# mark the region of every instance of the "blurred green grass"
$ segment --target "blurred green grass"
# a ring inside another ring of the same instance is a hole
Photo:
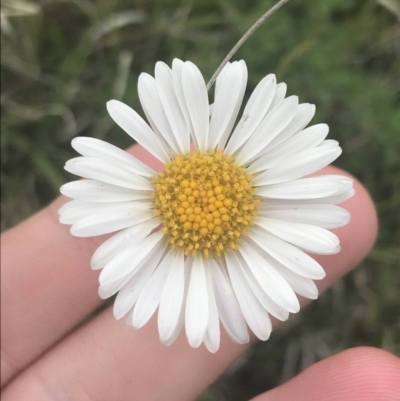
[[[397,0],[326,0],[322,2],[290,1],[249,39],[234,58],[246,60],[249,71],[248,95],[259,80],[269,72],[275,72],[279,80],[288,83],[288,93],[299,95],[301,101],[317,104],[317,112],[313,122],[326,122],[331,126],[330,137],[339,140],[345,150],[337,164],[351,172],[367,187],[376,202],[380,221],[380,234],[375,248],[361,266],[331,289],[316,302],[277,331],[268,342],[257,344],[198,399],[204,401],[229,400],[245,400],[292,377],[311,363],[351,346],[369,345],[383,348],[400,355],[400,99],[400,7]],[[229,50],[252,23],[275,2],[270,1],[224,0],[189,1],[185,0],[97,0],[49,0],[38,1],[2,0],[1,115],[1,213],[3,230],[20,222],[57,196],[59,186],[72,178],[63,169],[64,162],[74,155],[69,142],[76,134],[104,138],[121,147],[130,146],[130,138],[115,126],[106,113],[105,102],[112,98],[119,98],[141,112],[136,85],[141,71],[152,73],[156,61],[162,60],[170,64],[174,57],[191,60],[199,66],[206,78],[210,77]]]

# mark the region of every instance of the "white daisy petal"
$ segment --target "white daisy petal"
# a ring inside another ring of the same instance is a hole
[[[65,163],[64,168],[66,171],[72,174],[79,176],[81,175],[78,169],[78,168],[75,167],[76,162],[83,159],[80,157],[77,157],[70,159]]]
[[[207,280],[205,270],[204,261],[199,257],[195,257],[193,262],[187,298],[185,316],[185,328],[188,341],[193,348],[199,347],[202,342],[208,326],[209,312],[207,288]]]
[[[205,151],[208,147],[209,125],[209,108],[207,88],[203,77],[197,66],[190,62],[185,62],[182,68],[182,83],[183,91],[188,111],[193,129],[193,138],[198,148]]]
[[[354,179],[351,178],[351,177],[340,175],[330,175],[327,177],[335,177],[346,185],[349,189],[353,187]]]
[[[215,87],[215,93],[214,98],[216,98],[217,94],[221,87],[220,85],[217,85],[217,82],[222,80],[221,79],[224,77],[225,74],[230,68],[232,64],[231,62],[227,62],[222,69],[217,77]]]
[[[153,315],[159,305],[165,282],[172,267],[172,265],[176,251],[169,250],[161,261],[152,275],[148,280],[141,292],[134,307],[132,317],[132,325],[135,329],[139,329],[148,322]]]
[[[65,169],[70,172],[75,171],[82,177],[96,180],[110,184],[126,188],[138,190],[153,190],[152,184],[146,178],[134,173],[128,169],[122,164],[117,162],[113,162],[87,157],[77,157],[66,162]],[[70,165],[74,169],[71,171]]]
[[[179,106],[187,126],[190,132],[193,136],[194,129],[190,116],[183,89],[182,74],[184,62],[178,59],[173,59],[172,72],[173,85]]]
[[[268,198],[283,200],[308,200],[308,203],[315,203],[315,199],[330,197],[345,192],[351,188],[353,181],[352,179],[342,179],[335,175],[322,175],[318,176],[298,179],[290,182],[261,186],[255,189],[256,195]]]
[[[80,176],[80,174],[79,170],[75,167],[75,163],[78,158],[74,158],[67,161],[64,166],[64,169],[68,172],[74,175]]]
[[[126,315],[135,304],[141,292],[158,265],[165,250],[165,243],[160,242],[146,258],[141,263],[141,267],[129,280],[122,288],[119,292],[115,300],[113,311],[114,316],[117,320]]]
[[[172,345],[177,339],[182,330],[184,326],[184,324],[185,308],[183,307],[180,314],[179,318],[174,330],[169,338],[165,340],[161,338],[160,339],[161,344],[168,346]]]
[[[290,138],[295,134],[305,128],[314,116],[316,110],[315,105],[306,103],[299,105],[293,118],[287,126],[281,131],[279,135],[274,138],[268,145],[267,151],[271,150],[282,143]]]
[[[341,227],[347,224],[350,219],[350,213],[346,210],[340,207],[334,205],[320,204],[294,204],[292,205],[270,205],[259,212],[259,216],[280,220],[297,223],[312,224],[324,228],[331,229]]]
[[[128,312],[132,309],[136,302],[138,297],[143,289],[149,278],[153,273],[156,267],[156,262],[152,259],[150,263],[143,267],[131,278],[126,282],[118,292],[117,296],[116,296],[113,308],[113,314],[115,319],[118,320],[127,315]]]
[[[272,330],[272,324],[268,313],[261,304],[250,287],[245,278],[237,258],[235,252],[228,252],[226,256],[226,260],[229,274],[236,296],[248,325],[255,335],[260,339],[266,341],[269,337]]]
[[[60,192],[67,197],[79,200],[97,203],[120,202],[128,201],[145,200],[151,199],[152,195],[150,191],[146,191],[134,190],[117,186],[94,180],[89,180],[85,180],[73,181],[63,185],[60,189]]]
[[[219,139],[217,143],[218,145],[218,149],[224,149],[236,119],[242,103],[247,83],[248,74],[246,65],[243,60],[232,64],[232,68],[236,68],[237,71],[234,80],[232,82],[232,75],[230,81],[228,78],[228,71],[224,76],[218,92],[216,88],[216,102],[217,100],[217,94],[219,92],[218,98],[220,107],[219,110],[215,109],[214,116],[214,120],[216,120],[218,125],[218,120],[223,120],[221,127],[215,127],[215,135],[218,135]],[[217,118],[217,116],[222,114],[226,116],[226,118]],[[228,90],[231,86],[237,89],[233,91]],[[214,134],[210,132],[211,139]],[[214,147],[214,145],[209,144],[209,147]],[[210,123],[213,124],[213,118]],[[228,92],[232,92],[229,95]]]
[[[158,231],[150,235],[143,240],[134,244],[117,255],[104,267],[100,274],[99,279],[100,284],[102,285],[110,281],[113,281],[132,273],[140,268],[140,264],[144,258],[151,253],[164,236],[162,232]]]
[[[157,62],[155,70],[155,76],[157,87],[161,102],[170,125],[179,149],[181,153],[188,153],[190,150],[190,132],[182,111],[180,107],[174,86],[172,72],[166,64],[161,62]]]
[[[262,287],[249,268],[246,263],[242,259],[241,267],[244,277],[262,306],[267,310],[269,314],[282,321],[286,321],[289,316],[289,312],[274,302]]]
[[[322,145],[315,148],[306,150],[287,159],[285,163],[280,165],[275,166],[257,176],[253,181],[253,186],[259,186],[279,183],[294,180],[317,171],[326,166],[338,158],[342,151],[342,149],[338,146],[331,147],[329,142],[329,146],[324,146]]]
[[[141,241],[151,233],[161,222],[157,219],[151,219],[121,231],[111,237],[100,245],[93,254],[91,260],[91,268],[94,270],[101,269],[113,259],[116,255],[127,247],[130,247],[133,242]]]
[[[165,339],[160,338],[160,342],[165,346],[169,346],[175,342],[182,330],[184,326],[185,320],[185,303],[183,303],[178,320],[177,324],[176,324],[174,329],[169,337]],[[192,263],[192,259],[189,255],[184,262],[184,292],[183,299],[186,300],[187,296],[190,278]]]
[[[316,280],[324,278],[326,274],[324,270],[320,264],[304,252],[296,247],[270,234],[263,229],[257,226],[253,226],[249,232],[249,237],[261,248],[272,257],[292,271],[304,277]]]
[[[148,166],[136,158],[125,151],[100,139],[88,137],[77,137],[72,140],[71,144],[74,149],[83,156],[96,158],[98,159],[107,160],[111,162],[115,161],[124,164],[125,167],[131,170],[135,173],[147,177],[152,177],[156,172]]]
[[[143,202],[137,201],[105,203],[84,202],[84,201],[75,200],[64,205],[59,211],[59,219],[62,224],[73,224],[91,215],[98,214],[105,214],[116,211],[127,212],[140,213],[139,210],[146,210],[151,208],[152,206],[150,202]]]
[[[127,314],[125,316],[125,322],[128,327],[133,327],[133,321],[132,323],[133,317],[132,319],[134,308],[131,308]]]
[[[294,292],[307,298],[312,299],[316,299],[318,296],[318,290],[313,280],[302,276],[294,272],[286,267],[268,254],[261,251],[260,254],[265,262],[276,270],[290,286]]]
[[[249,342],[249,335],[247,330],[246,323],[232,288],[231,283],[215,260],[211,259],[207,261],[209,267],[209,271],[212,279],[215,298],[217,304],[219,316],[226,331],[235,343],[243,344]]]
[[[298,313],[300,306],[296,296],[288,284],[279,273],[263,256],[259,248],[254,242],[247,238],[243,238],[239,252],[255,277],[264,290],[275,303],[292,313]]]
[[[166,279],[164,287],[161,295],[158,313],[158,324],[160,339],[161,343],[168,340],[174,332],[177,325],[178,325],[183,305],[185,284],[184,257],[183,252],[180,251],[175,254],[172,266]]]
[[[264,154],[250,165],[248,169],[252,174],[266,170],[281,163],[285,163],[288,158],[298,154],[304,150],[314,148],[322,143],[329,131],[329,127],[325,124],[319,124],[307,128],[288,139]]]
[[[176,141],[174,133],[170,125],[160,99],[156,81],[153,77],[146,73],[142,73],[139,77],[138,84],[138,93],[142,107],[149,122],[161,143],[163,143],[165,148],[170,148],[175,154],[179,153],[179,148]]]
[[[70,231],[72,235],[79,237],[88,237],[106,234],[132,226],[151,219],[155,216],[149,210],[143,209],[128,209],[123,208],[101,213],[92,214],[79,220],[71,226]]]
[[[248,141],[246,142],[237,155],[237,162],[242,165],[247,165],[263,152],[267,146],[290,122],[294,116],[298,107],[298,98],[295,96],[291,96],[275,107],[261,123]]]
[[[154,156],[165,164],[169,159],[168,149],[166,149],[159,139],[146,123],[133,109],[121,102],[116,100],[107,101],[107,109],[110,115],[115,122],[129,135]]]
[[[108,263],[121,251],[127,246],[127,241],[125,241],[127,234],[132,231],[136,234],[136,230],[140,231],[142,224],[145,224],[151,222],[151,220],[123,230],[122,230],[112,236],[100,245],[93,254],[90,262],[92,270],[96,270],[101,269]],[[142,239],[150,233],[147,233]]]
[[[313,200],[300,198],[298,199],[278,199],[268,198],[265,202],[261,203],[260,207],[265,207],[268,202],[268,206],[279,206],[306,205],[311,204],[315,205],[318,204],[335,205],[339,204],[349,199],[353,196],[355,192],[353,188],[346,189],[346,187],[342,187],[342,190],[338,191],[336,195],[329,196],[317,198],[311,199]]]
[[[58,214],[60,215],[65,211],[72,207],[72,208],[77,207],[82,204],[86,203],[88,203],[80,200],[73,200],[68,202],[67,202],[62,205],[58,210]]]
[[[60,223],[65,224],[73,224],[81,219],[90,215],[95,214],[101,212],[106,212],[113,209],[114,204],[100,203],[87,202],[79,200],[74,200],[65,204],[58,210]],[[131,202],[123,202],[118,205],[127,205],[131,204]]]
[[[349,199],[353,196],[354,196],[355,192],[354,188],[350,188],[350,189],[344,191],[334,196],[318,199],[319,203],[324,204],[339,204]]]
[[[126,286],[131,286],[132,281],[136,282],[140,282],[143,275],[145,276],[148,269],[154,269],[156,265],[158,256],[160,253],[160,258],[164,250],[166,245],[161,242],[156,245],[151,253],[147,254],[147,255],[140,263],[137,268],[133,269],[127,274],[117,278],[114,280],[107,281],[100,285],[99,290],[99,294],[100,298],[104,299],[108,298],[112,296],[117,292],[121,290]],[[126,312],[129,311],[129,307]],[[121,311],[116,311],[119,313]]]
[[[304,224],[292,223],[273,219],[258,217],[255,223],[272,234],[308,252],[319,254],[326,254],[326,255],[339,253],[340,249],[339,240],[336,235],[329,231],[320,227]]]
[[[147,255],[140,263],[138,266],[127,274],[114,280],[107,281],[99,286],[99,297],[103,299],[109,298],[118,292],[118,295],[126,286],[131,287],[133,282],[140,284],[145,278],[147,269],[153,269],[154,271],[155,266],[153,265],[156,261],[157,255],[159,252],[159,250],[164,251],[165,246],[162,242],[157,244],[152,253]],[[115,303],[114,306],[114,316],[118,316],[115,313]],[[129,311],[129,307],[125,313]],[[119,309],[116,313],[120,313]]]
[[[220,328],[218,310],[213,289],[210,267],[206,265],[207,286],[209,313],[208,325],[207,330],[204,337],[204,343],[207,349],[212,353],[214,353],[218,351],[220,344]]]
[[[287,86],[284,82],[277,84],[273,100],[269,109],[270,110],[271,110],[277,105],[281,103],[285,98],[287,90]]]
[[[225,73],[219,75],[216,81],[215,92],[215,97],[213,109],[214,113],[211,117],[209,135],[209,148],[215,148],[222,137],[228,136],[237,116],[238,109],[237,104],[239,108],[242,101],[241,93],[242,95],[242,84],[244,80],[241,67],[237,61],[229,65],[229,68],[225,68]]]
[[[120,290],[130,278],[130,274],[126,276],[120,277],[117,279],[113,281],[111,281],[99,286],[98,293],[99,297],[102,299],[106,299],[112,296]]]
[[[317,299],[319,294],[318,289],[316,285],[312,279],[306,278],[301,276],[281,265],[277,265],[277,268],[279,268],[280,273],[287,281],[295,292],[300,295],[306,298],[311,299]]]
[[[249,138],[260,124],[269,110],[275,94],[276,86],[276,78],[274,74],[270,74],[262,79],[254,90],[247,103],[242,116],[235,129],[225,149],[227,154],[234,154]]]

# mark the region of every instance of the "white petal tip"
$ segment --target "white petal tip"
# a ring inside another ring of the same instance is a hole
[[[248,344],[250,342],[250,338],[248,334],[246,338],[240,338],[242,339],[236,338],[232,338],[231,336],[231,339],[234,343],[242,345],[244,344]]]
[[[197,348],[202,344],[203,336],[199,337],[192,338],[188,337],[188,342],[191,347],[196,349]]]
[[[256,335],[259,340],[264,341],[268,341],[270,337],[271,333],[267,333],[260,335]]]
[[[78,228],[76,228],[73,224],[70,228],[70,234],[76,237],[84,238],[86,237],[90,237],[93,235],[87,235]],[[65,223],[63,224],[67,224],[69,223]]]
[[[295,303],[293,303],[286,308],[289,312],[294,314],[299,312],[301,308],[300,309],[300,304],[297,298],[298,297],[295,297],[297,302]]]
[[[171,338],[161,338],[161,335],[159,338],[160,343],[165,346],[168,347],[172,345],[176,340],[176,338],[175,337]]]
[[[123,106],[129,107],[123,103],[117,100],[114,99],[107,101],[106,106],[107,110],[111,117],[115,113],[117,108]]]
[[[91,261],[90,266],[91,270],[98,270],[103,268],[105,266],[100,265],[96,263],[92,263]]]
[[[125,314],[123,314],[119,311],[116,311],[114,307],[113,311],[113,315],[116,320],[120,320],[121,318],[125,316]]]
[[[143,323],[139,323],[134,321],[132,322],[132,326],[135,330],[139,330],[141,328],[146,324]]]
[[[313,280],[321,280],[325,278],[326,276],[326,272],[323,270],[317,273],[312,277],[309,277]]]
[[[108,298],[110,297],[105,295],[102,292],[101,286],[98,291],[98,294],[100,298],[104,300]]]
[[[211,353],[214,354],[219,350],[219,344],[217,345],[210,347],[212,346],[208,346],[206,345],[207,350]]]
[[[79,237],[80,236],[76,234],[76,231],[73,225],[72,227],[71,225],[70,229],[70,233],[71,235]],[[60,217],[60,223],[62,219]]]

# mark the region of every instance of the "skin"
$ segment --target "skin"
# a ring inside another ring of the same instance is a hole
[[[184,331],[172,346],[164,347],[159,343],[155,317],[138,332],[126,326],[124,321],[115,321],[109,307],[85,324],[79,324],[103,302],[97,295],[98,273],[90,270],[89,261],[95,249],[107,237],[75,238],[69,234],[69,227],[58,223],[57,209],[68,200],[61,196],[49,206],[18,226],[2,234],[2,327],[1,360],[2,400],[7,401],[39,400],[44,401],[61,401],[68,400],[91,401],[162,400],[185,401],[192,400],[217,378],[225,369],[247,349],[248,345],[235,345],[223,332],[220,351],[212,355],[203,347],[192,350],[186,342]],[[253,401],[313,400],[340,401],[400,400],[400,392],[396,378],[400,377],[400,360],[387,352],[371,348],[354,348],[335,355],[310,367],[289,382],[257,397]],[[342,251],[337,255],[316,257],[325,268],[328,277],[316,283],[322,292],[357,265],[367,254],[375,241],[377,230],[377,219],[373,204],[366,190],[356,180],[355,185],[356,195],[341,205],[351,212],[352,218],[348,225],[334,231],[341,239]],[[138,145],[128,151],[157,170],[163,166]],[[327,167],[321,173],[349,175],[337,168]],[[300,299],[303,306],[310,301]]]

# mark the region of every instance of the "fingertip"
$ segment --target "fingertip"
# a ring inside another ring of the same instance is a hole
[[[400,394],[398,383],[398,377],[400,377],[400,359],[386,351],[370,347],[357,347],[342,352],[315,364],[308,368],[293,379],[282,385],[253,399],[252,401],[281,401],[294,399],[300,401],[328,400],[333,401],[362,401],[397,400]]]
[[[338,206],[348,210],[351,216],[348,224],[332,231],[340,238],[341,250],[338,254],[330,256],[316,256],[315,258],[324,266],[327,271],[326,286],[359,264],[368,254],[372,248],[376,240],[378,231],[378,220],[376,211],[373,200],[364,186],[354,177],[345,171],[333,166],[330,166],[323,170],[323,174],[340,174],[352,178],[354,181],[353,185],[355,190],[355,195]]]

